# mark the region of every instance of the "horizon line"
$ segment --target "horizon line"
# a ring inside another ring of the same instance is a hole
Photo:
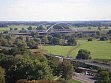
[[[9,22],[7,21],[12,22],[16,21],[25,22],[30,22],[28,21],[33,22],[58,22],[62,21],[66,22],[71,21],[111,21],[111,20],[0,20],[0,22],[7,22],[5,21]]]

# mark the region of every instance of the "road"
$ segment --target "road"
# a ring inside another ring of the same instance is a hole
[[[89,76],[81,73],[74,73],[75,75],[74,74],[73,79],[77,80],[83,83],[94,83],[96,81],[90,78],[93,78],[93,76]]]

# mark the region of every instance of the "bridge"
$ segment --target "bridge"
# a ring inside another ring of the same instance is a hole
[[[52,25],[47,29],[41,30],[37,30],[38,33],[67,33],[74,32],[74,28],[72,31],[71,27],[73,27],[69,24],[61,23],[57,23]],[[75,31],[77,31],[76,28]],[[39,26],[41,26],[40,24]],[[43,23],[43,25],[44,25],[44,24]],[[65,26],[64,27],[64,25],[65,25]]]
[[[75,32],[78,30],[75,28],[72,29],[72,26],[70,24],[62,23],[56,23],[52,25],[47,26],[49,27],[45,26],[48,24],[42,24],[38,25],[38,30],[21,30],[23,31],[19,30],[12,30],[8,31],[8,34],[3,34],[6,35],[10,34],[13,35],[25,35],[23,36],[28,35],[32,34],[30,33],[32,32],[36,32],[40,34],[44,34],[57,33],[68,33]],[[41,28],[41,26],[42,26],[42,27]]]

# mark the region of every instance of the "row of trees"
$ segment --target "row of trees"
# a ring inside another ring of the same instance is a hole
[[[1,46],[10,47],[14,47],[27,48],[25,47],[34,48],[38,48],[38,45],[41,44],[57,45],[72,45],[70,46],[74,45],[78,44],[77,43],[75,39],[72,35],[58,34],[60,33],[50,34],[41,36],[40,37],[38,33],[34,32],[32,32],[30,36],[23,37],[23,36],[16,37],[15,35],[15,37],[10,35],[4,35],[0,34],[0,44]],[[30,37],[31,35],[32,37],[33,38]]]
[[[38,48],[39,40],[37,39],[32,39],[29,37],[28,36],[24,38],[23,36],[16,37],[10,36],[12,35],[8,35],[2,36],[4,35],[0,34],[0,46],[10,47],[14,47],[25,48],[29,48],[27,47],[32,48]]]

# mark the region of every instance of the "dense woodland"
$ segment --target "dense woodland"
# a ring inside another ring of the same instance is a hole
[[[35,53],[31,53],[28,49],[12,48],[14,49],[6,50],[5,49],[0,51],[0,66],[2,67],[0,71],[1,73],[0,82],[3,83],[14,83],[18,80],[23,80],[21,79],[28,80],[52,80],[50,81],[54,80],[54,76],[57,76],[61,78],[61,80],[63,79],[67,80],[72,78],[73,70],[73,66],[70,61],[65,60],[62,62],[58,60],[60,59],[53,57],[49,57],[51,58],[44,56],[46,55],[43,55],[42,51],[38,51]]]

